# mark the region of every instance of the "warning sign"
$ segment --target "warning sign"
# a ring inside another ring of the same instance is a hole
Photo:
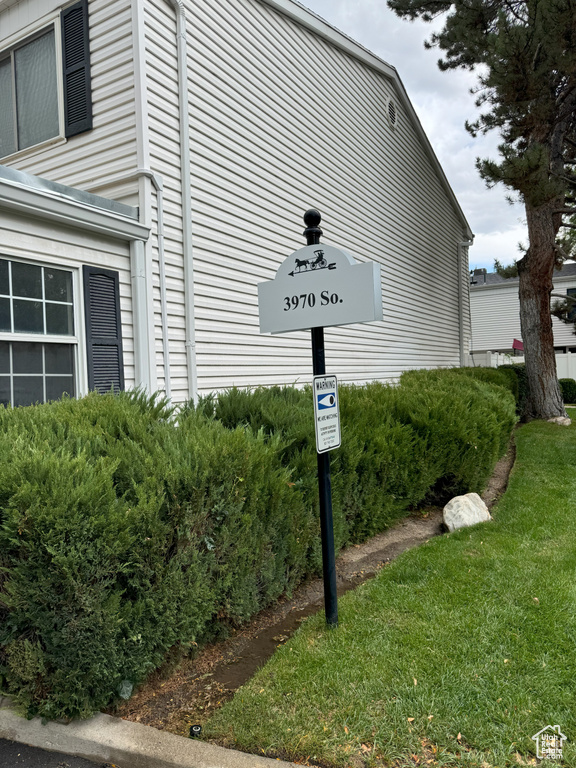
[[[333,375],[314,376],[313,382],[316,441],[317,453],[323,453],[338,448],[341,444],[341,437],[337,381],[337,377]]]

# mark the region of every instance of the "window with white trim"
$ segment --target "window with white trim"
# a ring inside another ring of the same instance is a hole
[[[0,53],[0,158],[61,136],[68,137],[92,129],[92,114],[87,0],[81,0],[62,11],[58,20],[31,38],[26,39],[9,50]],[[63,77],[57,76],[60,69]]]
[[[76,375],[78,339],[75,329],[73,278],[72,271],[54,267],[12,260],[0,256],[0,404],[26,405],[58,399],[64,394],[77,395]]]
[[[567,317],[567,321],[572,322],[576,322],[576,301],[567,301],[568,306],[567,308],[568,312]],[[576,300],[576,288],[570,288],[566,290],[566,295]]]

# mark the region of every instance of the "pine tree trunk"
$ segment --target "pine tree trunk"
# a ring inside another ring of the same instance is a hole
[[[553,287],[553,274],[555,262],[555,235],[552,212],[560,207],[561,202],[555,200],[536,208],[526,203],[526,211],[530,245],[527,254],[518,263],[521,331],[524,345],[528,391],[524,419],[546,419],[566,415],[558,382],[550,305],[550,297]]]

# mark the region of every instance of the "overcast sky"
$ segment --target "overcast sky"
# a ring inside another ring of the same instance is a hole
[[[498,134],[473,139],[464,128],[465,119],[475,119],[477,112],[469,89],[477,81],[473,74],[459,71],[441,72],[435,64],[440,55],[438,49],[424,50],[423,41],[430,36],[432,25],[401,20],[387,8],[385,0],[301,0],[303,4],[396,68],[432,145],[475,235],[474,245],[470,250],[470,268],[485,267],[491,272],[495,257],[507,265],[519,258],[518,241],[527,242],[522,205],[510,206],[506,200],[507,191],[501,186],[488,190],[475,168],[476,156],[497,158]]]

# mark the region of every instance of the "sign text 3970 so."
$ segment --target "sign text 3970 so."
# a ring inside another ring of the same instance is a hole
[[[307,307],[312,308],[316,306],[317,300],[315,293],[303,293],[303,294],[284,297],[284,311],[294,310],[299,308],[303,309]],[[330,304],[334,305],[339,303],[343,303],[343,299],[339,298],[338,294],[325,290],[320,292],[320,297],[319,306],[326,306]]]

